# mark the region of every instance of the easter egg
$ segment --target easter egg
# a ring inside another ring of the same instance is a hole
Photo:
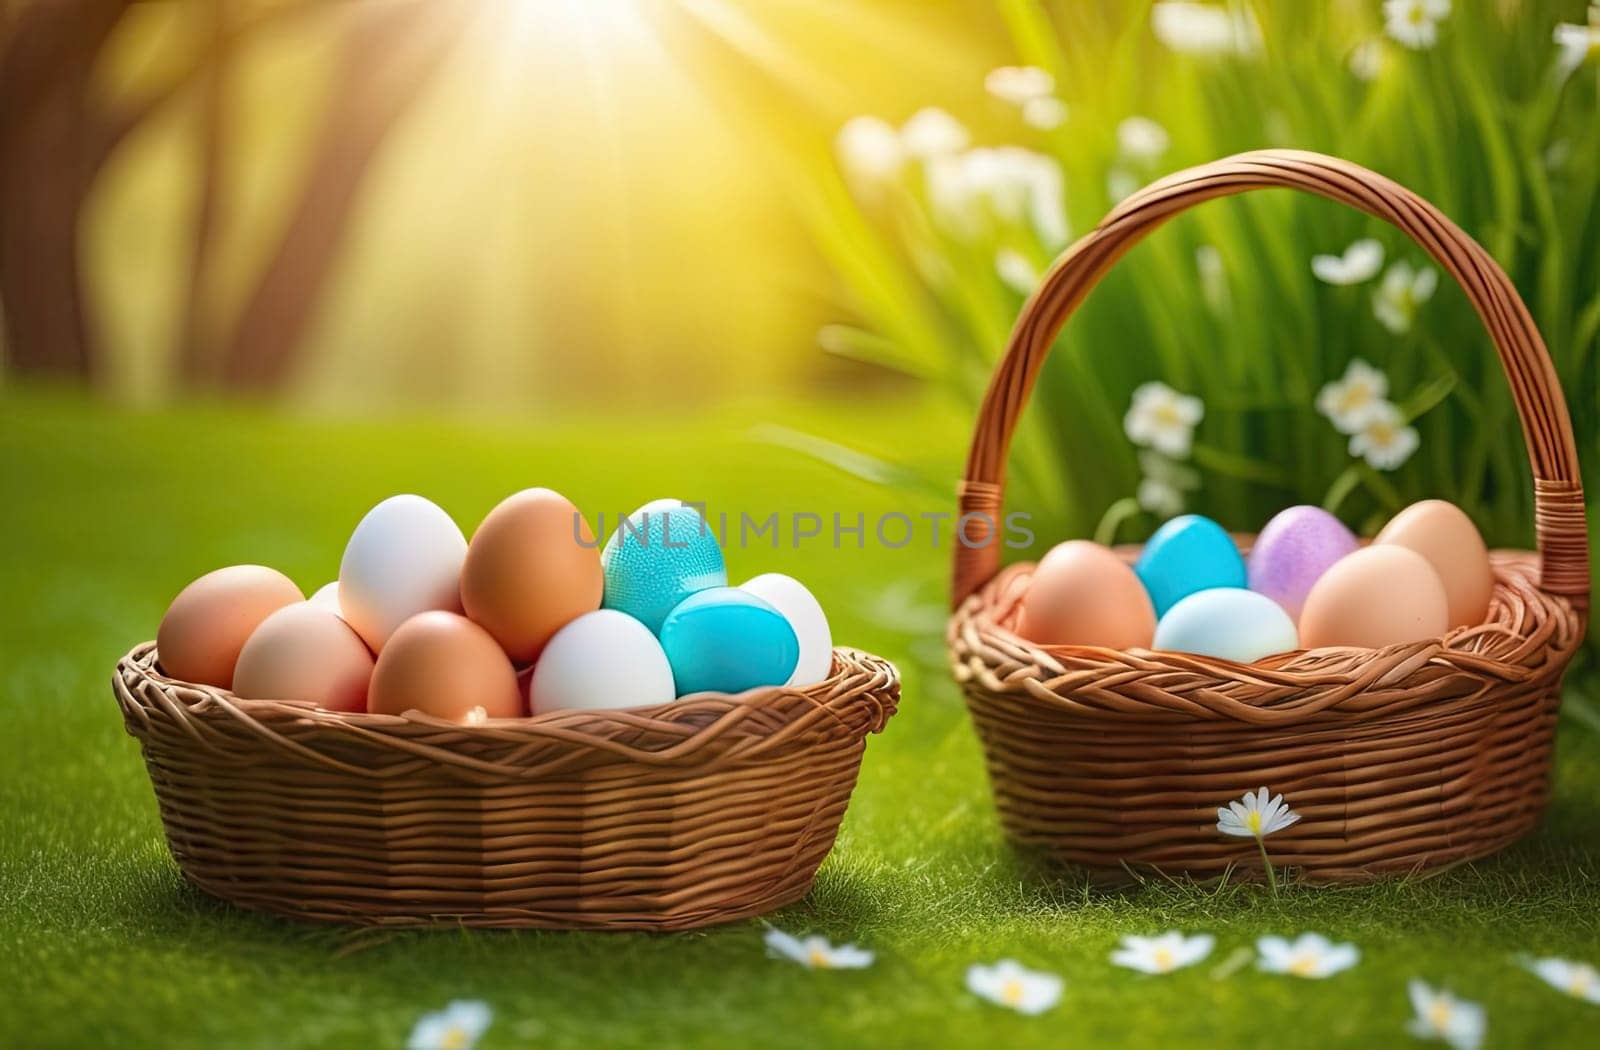
[[[627,708],[669,703],[676,695],[672,670],[660,642],[638,619],[618,611],[601,609],[581,615],[557,631],[542,651],[529,682],[530,708],[537,714],[557,710]]]
[[[1359,545],[1357,538],[1340,520],[1320,507],[1301,505],[1280,511],[1263,528],[1252,546],[1247,562],[1248,585],[1251,590],[1272,598],[1293,618],[1298,618],[1306,596],[1318,578],[1337,561],[1356,550]]]
[[[283,607],[265,619],[242,648],[236,668],[233,691],[241,698],[310,701],[328,710],[351,712],[365,711],[374,660],[363,640],[335,612],[312,600]]]
[[[1293,651],[1299,647],[1295,625],[1281,605],[1266,595],[1239,588],[1212,588],[1187,595],[1172,606],[1157,624],[1152,648],[1214,657],[1249,664],[1271,654]]]
[[[269,615],[286,606],[303,601],[305,596],[290,579],[273,569],[257,565],[239,565],[215,570],[192,581],[173,599],[156,632],[158,661],[163,674],[182,681],[231,688],[238,656],[247,640]]]
[[[1486,546],[1474,523],[1460,508],[1443,500],[1426,500],[1414,504],[1399,512],[1380,532],[1373,543],[1397,545],[1413,550],[1429,561],[1444,585],[1449,607],[1448,627],[1480,624],[1486,619],[1493,587],[1493,575]]]
[[[1099,646],[1120,649],[1149,647],[1157,621],[1149,596],[1132,568],[1109,549],[1089,541],[1075,540],[1055,545],[1036,565],[1021,603],[1017,630],[1024,638],[1043,644]]]
[[[604,582],[602,607],[628,613],[658,634],[668,613],[692,594],[714,587],[726,587],[728,580],[722,552],[714,533],[696,509],[674,501],[658,500],[639,508],[619,525],[601,553]]]
[[[599,553],[590,527],[572,503],[551,489],[534,488],[510,496],[490,511],[471,538],[461,572],[460,593],[464,614],[491,633],[515,663],[532,662],[555,633],[576,618],[599,608],[604,584]]]
[[[793,578],[779,573],[769,573],[755,577],[741,585],[739,589],[762,599],[779,611],[794,629],[799,645],[799,657],[795,668],[786,684],[797,686],[812,685],[827,679],[832,673],[833,646],[828,622],[819,602],[805,586]]]
[[[1437,637],[1447,630],[1449,623],[1448,596],[1438,573],[1424,557],[1404,546],[1388,544],[1364,547],[1335,563],[1313,586],[1306,599],[1299,621],[1300,640],[1303,647],[1348,646],[1374,648]]]
[[[448,514],[432,502],[417,495],[400,495],[384,500],[369,511],[358,524],[347,543],[340,566],[338,600],[343,617],[359,633],[373,651],[380,653],[395,628],[416,614],[432,610],[459,611],[459,575],[467,550],[466,538]]]
[[[670,611],[662,623],[660,639],[673,673],[678,695],[709,691],[736,693],[762,686],[782,685],[790,680],[799,660],[799,640],[786,618],[768,602],[737,588],[719,587],[693,593]]]
[[[517,717],[523,713],[523,700],[513,665],[489,633],[466,617],[447,611],[431,610],[408,619],[393,632],[375,664],[368,695],[369,712],[396,715],[413,710],[454,722],[473,723],[486,719]]]
[[[1213,588],[1245,588],[1247,581],[1246,566],[1238,548],[1219,524],[1203,516],[1190,514],[1173,518],[1160,527],[1148,540],[1133,568],[1149,594],[1158,619],[1186,595]]]

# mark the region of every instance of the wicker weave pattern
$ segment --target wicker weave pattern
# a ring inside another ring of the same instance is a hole
[[[140,740],[173,854],[187,878],[204,890],[236,903],[310,919],[382,925],[448,924],[568,928],[683,929],[760,914],[802,898],[833,841],[856,780],[867,734],[881,730],[898,702],[898,677],[890,663],[854,650],[836,649],[833,677],[813,688],[760,690],[738,697],[703,695],[648,710],[559,713],[466,727],[422,716],[342,715],[299,703],[240,700],[223,691],[176,682],[158,673],[154,647],[146,643],[121,660],[112,683],[130,733]]]
[[[1545,806],[1561,675],[1584,635],[1589,597],[1588,537],[1577,457],[1566,408],[1544,345],[1515,289],[1486,252],[1432,206],[1384,177],[1334,158],[1294,151],[1260,151],[1171,175],[1127,199],[1058,260],[1025,306],[984,401],[958,500],[972,542],[1002,516],[1005,455],[1040,366],[1067,318],[1114,262],[1155,227],[1195,203],[1256,188],[1285,187],[1311,191],[1387,220],[1411,236],[1461,284],[1495,341],[1520,412],[1535,480],[1537,555],[1496,551],[1497,584],[1488,622],[1438,639],[1379,650],[1325,649],[1279,656],[1249,666],[1188,654],[1034,645],[1011,630],[1031,564],[999,570],[999,544],[957,546],[949,634],[953,668],[982,739],[1001,818],[1010,836],[1065,861],[1117,872],[1134,863],[1207,877],[1258,864],[1252,842],[1224,839],[1216,830],[1216,807],[1262,785],[1287,794],[1303,821],[1273,837],[1274,855],[1312,879],[1350,881],[1387,873],[1431,870],[1491,853],[1530,830]]]

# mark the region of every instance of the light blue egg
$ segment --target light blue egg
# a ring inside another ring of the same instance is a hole
[[[640,508],[619,525],[600,555],[605,580],[602,607],[627,613],[644,623],[652,632],[659,633],[667,614],[689,596],[712,587],[725,587],[728,581],[723,554],[714,532],[695,508],[671,501],[659,500]]]
[[[752,594],[736,588],[719,587],[692,594],[668,613],[660,631],[660,641],[671,666],[678,696],[705,691],[735,693],[761,686],[782,685],[788,681],[799,660],[799,643],[793,627],[775,607]]]
[[[1244,588],[1246,584],[1246,564],[1237,547],[1222,527],[1207,517],[1190,514],[1170,519],[1152,535],[1134,566],[1152,601],[1158,618],[1184,597],[1211,588]]]
[[[1157,623],[1152,649],[1204,655],[1248,664],[1269,655],[1296,650],[1299,646],[1295,625],[1283,608],[1274,600],[1257,592],[1235,588],[1214,588],[1194,593],[1177,602]]]

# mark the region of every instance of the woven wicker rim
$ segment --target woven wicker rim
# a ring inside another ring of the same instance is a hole
[[[121,660],[112,685],[131,729],[150,723],[154,709],[185,726],[199,748],[206,746],[213,727],[232,723],[245,726],[266,745],[286,751],[320,768],[357,777],[388,776],[366,763],[353,763],[297,739],[318,728],[374,748],[405,752],[447,768],[468,779],[537,779],[598,762],[630,762],[648,766],[692,766],[706,769],[759,759],[812,731],[818,722],[834,722],[856,736],[881,731],[897,708],[898,674],[888,661],[854,649],[836,647],[831,677],[811,687],[759,688],[739,694],[698,693],[650,708],[560,711],[464,726],[414,711],[401,715],[333,712],[307,702],[240,699],[226,690],[170,679],[159,670],[153,641],[138,645]]]

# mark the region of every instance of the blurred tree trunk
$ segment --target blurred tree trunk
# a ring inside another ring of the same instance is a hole
[[[198,386],[213,378],[217,370],[214,348],[206,330],[210,283],[209,275],[215,253],[219,204],[224,191],[226,118],[229,67],[234,43],[229,34],[230,0],[211,0],[208,14],[210,25],[208,54],[201,76],[199,108],[199,187],[194,206],[194,235],[178,337],[177,357],[180,379]]]
[[[78,220],[92,180],[117,136],[92,127],[88,94],[95,60],[127,6],[126,0],[47,0],[30,4],[8,20],[0,68],[0,205],[0,302],[4,306],[5,348],[13,368],[21,372],[94,374],[95,358],[85,317],[79,275]]]
[[[341,61],[341,71],[326,108],[311,164],[271,262],[240,314],[222,356],[225,383],[242,387],[270,387],[288,378],[337,260],[338,251],[358,202],[360,188],[385,139],[441,65],[476,5],[458,2],[438,3],[411,1],[364,6],[352,12]]]

